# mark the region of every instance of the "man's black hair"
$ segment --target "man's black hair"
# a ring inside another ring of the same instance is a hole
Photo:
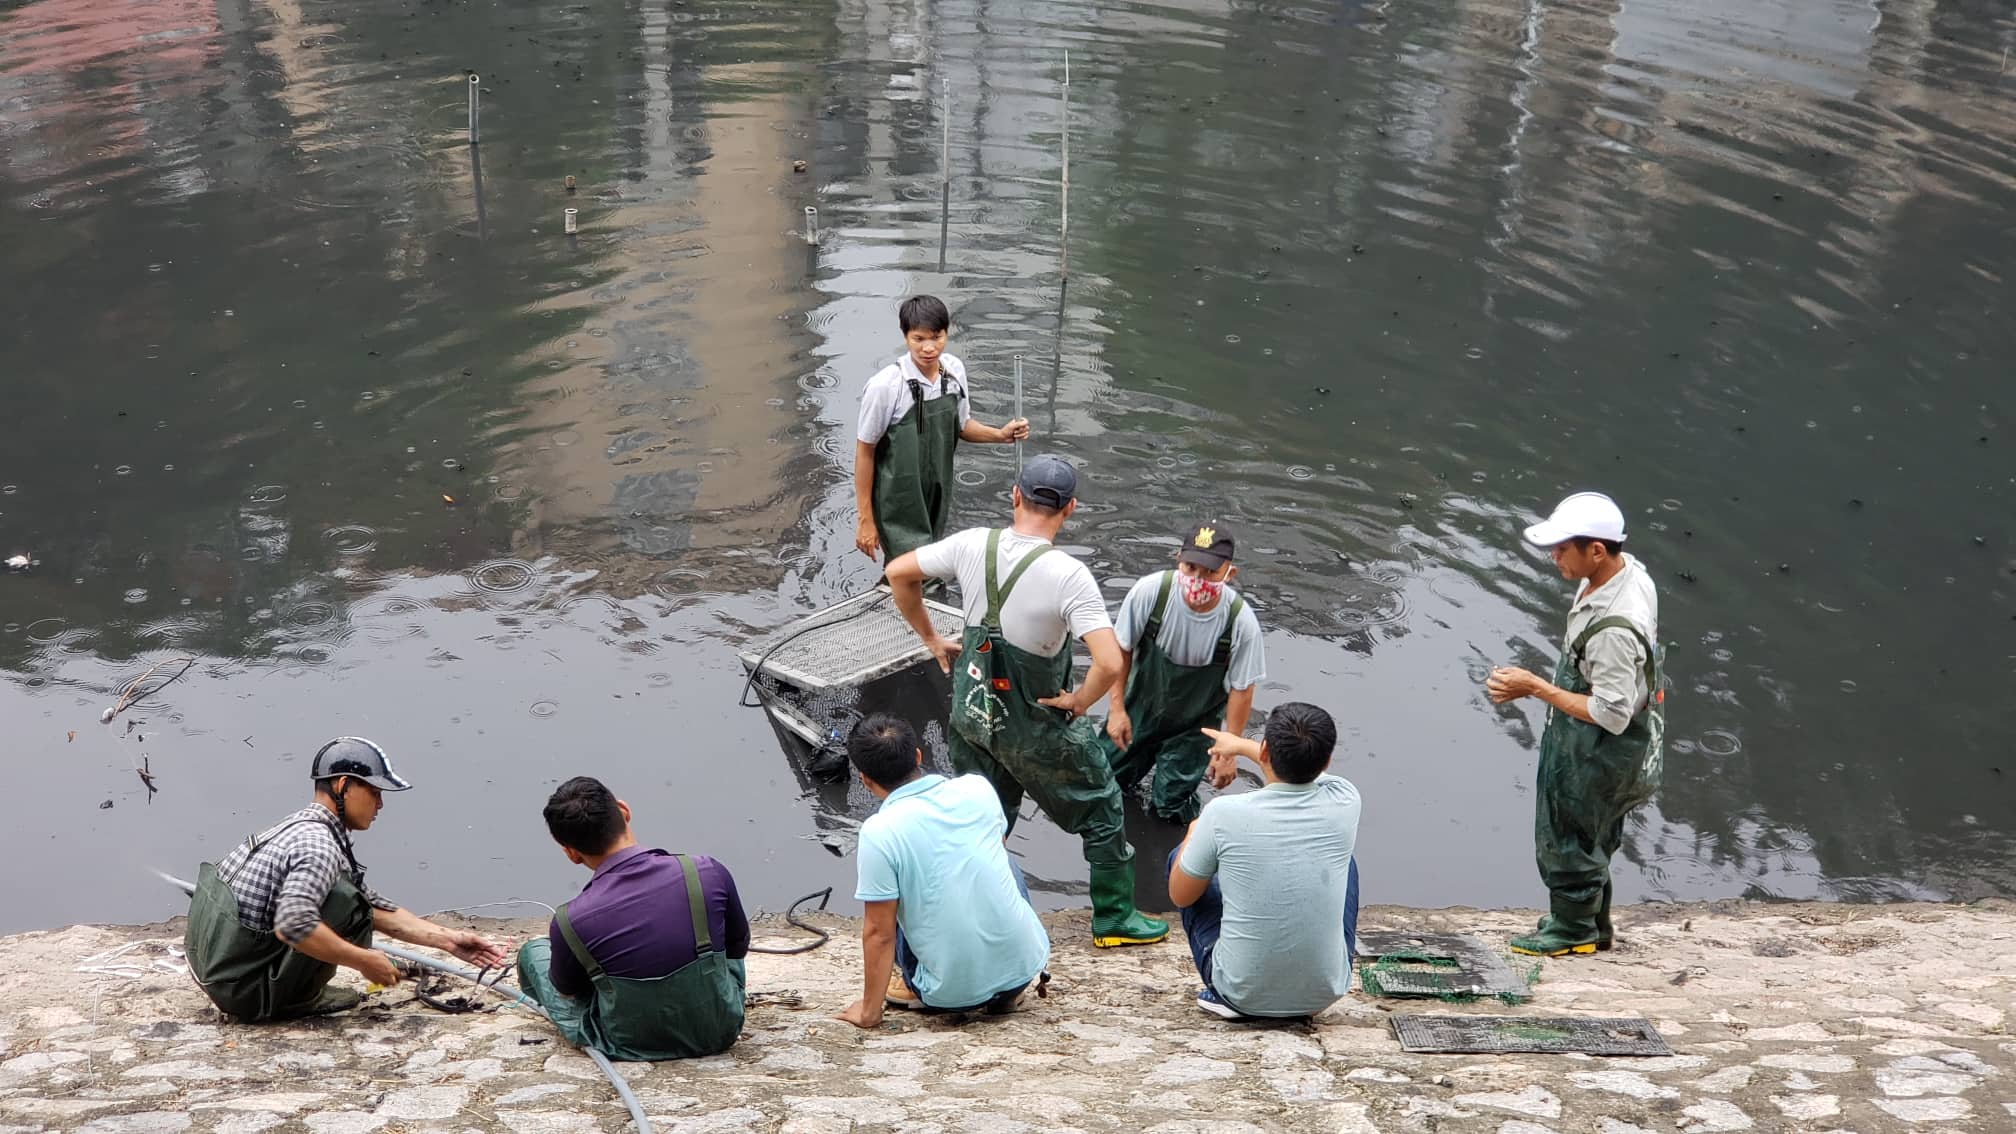
[[[919,774],[918,757],[919,746],[913,729],[904,719],[885,713],[877,713],[864,718],[854,726],[847,743],[849,758],[859,772],[880,788],[892,791]]]
[[[1327,711],[1308,703],[1288,702],[1274,708],[1265,723],[1264,738],[1274,775],[1280,780],[1294,785],[1312,782],[1329,765],[1336,742],[1336,727]]]
[[[1580,550],[1586,552],[1590,545],[1594,544],[1601,545],[1609,556],[1613,558],[1620,556],[1623,550],[1623,542],[1591,537],[1573,537],[1570,541]]]
[[[616,798],[605,785],[592,777],[578,776],[563,782],[551,795],[542,812],[551,835],[559,844],[585,856],[604,854],[623,835],[627,825]]]
[[[949,311],[943,301],[932,295],[918,295],[905,300],[899,308],[899,324],[902,332],[906,335],[913,330],[919,329],[935,333],[949,330],[951,319]]]

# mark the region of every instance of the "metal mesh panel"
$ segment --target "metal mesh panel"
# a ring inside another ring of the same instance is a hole
[[[1582,1053],[1599,1056],[1667,1056],[1672,1051],[1648,1021],[1642,1018],[1612,1018],[1422,1015],[1396,1015],[1391,1018],[1393,1029],[1404,1051],[1418,1053]]]
[[[877,591],[847,601],[787,625],[741,652],[744,668],[753,668],[771,645],[797,633],[762,662],[764,676],[810,692],[865,683],[904,670],[930,657],[886,593]],[[957,641],[963,629],[963,615],[959,609],[927,600],[926,607],[940,634]]]
[[[1360,984],[1371,995],[1393,998],[1433,998],[1456,1001],[1490,996],[1512,1004],[1529,999],[1528,981],[1509,967],[1495,949],[1480,939],[1470,935],[1367,932],[1360,935],[1356,947],[1361,961]]]

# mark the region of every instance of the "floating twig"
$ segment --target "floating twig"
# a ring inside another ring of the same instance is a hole
[[[195,663],[195,658],[184,657],[170,659],[157,663],[121,688],[120,695],[116,703],[101,714],[101,721],[108,724],[135,702],[154,695],[184,676]],[[139,686],[149,677],[163,667],[179,661],[184,663],[182,669],[156,686],[144,692],[139,692]]]

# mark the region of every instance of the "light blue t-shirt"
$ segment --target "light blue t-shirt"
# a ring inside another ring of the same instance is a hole
[[[1210,611],[1200,615],[1182,600],[1180,580],[1173,580],[1157,643],[1176,665],[1199,667],[1210,664],[1238,592],[1228,585]],[[1233,633],[1225,683],[1227,692],[1253,687],[1266,676],[1261,627],[1250,604],[1242,607]],[[1154,613],[1164,571],[1139,578],[1123,600],[1113,623],[1121,647],[1133,653]]]
[[[914,989],[927,1003],[954,1007],[980,1004],[998,993],[1024,985],[1041,973],[1050,952],[1047,934],[1012,875],[1004,843],[1006,825],[998,795],[985,777],[926,775],[893,791],[862,825],[858,842],[857,901],[897,901],[897,920],[907,944],[919,960]]]
[[[1298,1016],[1319,1013],[1348,992],[1350,976],[1343,926],[1349,870],[1361,811],[1360,793],[1349,781],[1325,773],[1309,784],[1270,783],[1258,791],[1214,798],[1205,805],[1179,859],[1179,868],[1195,879],[1218,878],[1223,900],[1221,932],[1212,957],[1211,987],[1238,1010],[1255,1016]]]

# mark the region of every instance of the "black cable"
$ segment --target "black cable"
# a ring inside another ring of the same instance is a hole
[[[786,922],[797,928],[817,934],[818,940],[792,947],[763,947],[752,944],[748,947],[750,952],[778,955],[794,955],[806,953],[821,947],[831,939],[830,931],[800,919],[797,912],[799,907],[814,898],[820,899],[819,910],[826,911],[832,892],[831,886],[811,893],[793,902],[786,912]]]
[[[778,649],[799,637],[814,630],[821,629],[849,620],[875,608],[885,599],[891,597],[892,592],[881,590],[875,598],[844,616],[810,624],[789,633],[767,648],[752,668],[738,697],[740,708],[766,708],[760,699],[755,702],[748,701],[748,695],[765,664]],[[855,594],[835,605],[844,605],[863,596]]]

